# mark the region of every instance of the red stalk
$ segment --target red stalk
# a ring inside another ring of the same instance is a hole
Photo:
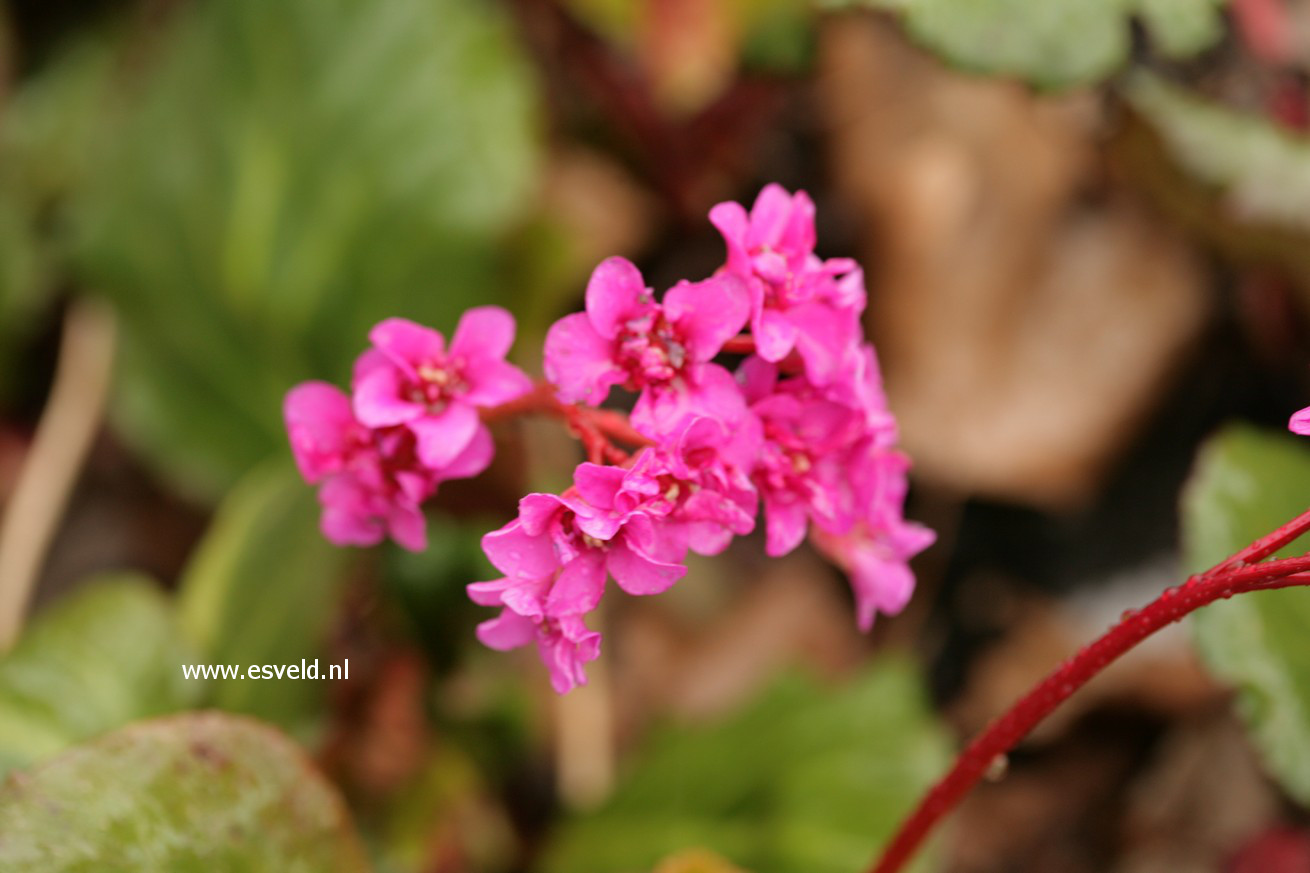
[[[609,463],[622,464],[628,460],[629,454],[613,444],[612,438],[633,447],[649,446],[652,442],[635,430],[624,413],[613,410],[595,409],[562,402],[556,397],[556,387],[543,380],[538,381],[531,392],[501,405],[483,410],[481,416],[484,422],[494,422],[529,414],[545,414],[560,418],[566,422],[570,430],[582,442],[592,463]]]
[[[1102,636],[1064,662],[983,731],[959,755],[952,769],[923,797],[915,810],[905,819],[869,873],[894,873],[903,867],[939,821],[954,808],[1000,756],[1005,754],[1062,702],[1123,654],[1159,629],[1212,602],[1245,592],[1310,585],[1310,554],[1255,564],[1310,529],[1310,509],[1301,515],[1202,574],[1191,577],[1181,586],[1167,590],[1141,610],[1130,610]]]

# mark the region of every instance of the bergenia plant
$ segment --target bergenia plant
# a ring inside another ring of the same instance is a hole
[[[541,382],[504,360],[515,335],[511,314],[490,305],[465,312],[448,345],[439,331],[397,318],[376,325],[355,367],[350,394],[323,382],[302,383],[286,396],[285,417],[293,452],[304,480],[319,487],[322,533],[335,544],[369,546],[389,537],[407,550],[425,548],[422,506],[446,480],[476,476],[489,466],[495,448],[487,422],[541,412],[563,418],[586,450],[566,491],[524,495],[515,518],[482,538],[483,550],[502,577],[468,585],[473,602],[499,611],[476,628],[480,641],[500,651],[535,644],[557,693],[586,683],[585,665],[600,656],[601,633],[587,624],[611,580],[628,595],[658,595],[684,578],[686,554],[715,555],[762,524],[762,547],[769,556],[784,556],[806,541],[849,574],[860,628],[906,607],[915,584],[907,562],[934,542],[933,532],[903,517],[909,461],[897,448],[897,423],[888,409],[874,348],[863,337],[866,296],[861,268],[848,258],[822,259],[815,252],[814,206],[808,196],[769,185],[748,211],[738,203],[719,203],[708,216],[725,240],[725,263],[712,275],[655,293],[632,263],[616,256],[597,265],[586,288],[585,311],[560,318],[547,333]],[[1071,693],[1152,632],[1217,599],[1251,591],[1310,584],[1310,556],[1265,560],[1310,529],[1310,510],[1209,570],[1164,593],[1062,664],[975,739],[905,821],[871,870],[899,871],[935,825],[999,758]],[[1291,430],[1310,435],[1309,407],[1291,417]],[[627,393],[631,411],[603,407],[617,388]]]
[[[512,316],[495,306],[467,311],[448,345],[440,332],[398,318],[381,322],[370,334],[371,347],[356,362],[350,395],[317,381],[295,387],[286,398],[285,416],[293,451],[305,481],[319,486],[323,535],[338,545],[371,545],[388,536],[407,550],[425,546],[421,506],[445,480],[475,476],[490,464],[494,446],[485,421],[541,411],[565,417],[587,450],[564,493],[523,496],[516,518],[482,538],[484,552],[503,577],[468,586],[471,599],[500,612],[477,627],[478,638],[495,650],[536,644],[558,693],[587,682],[584,665],[600,655],[600,634],[586,623],[611,581],[630,596],[661,594],[684,576],[686,554],[715,555],[763,521],[763,547],[770,556],[784,556],[807,539],[850,574],[859,623],[868,630],[877,615],[903,609],[914,586],[907,561],[934,541],[932,532],[902,517],[908,461],[896,448],[896,424],[887,407],[875,353],[862,334],[861,317],[866,301],[862,272],[851,259],[822,260],[815,253],[814,207],[809,197],[770,184],[749,211],[734,202],[715,206],[709,217],[725,238],[725,264],[711,276],[655,293],[632,262],[614,256],[596,267],[585,290],[585,310],[556,321],[546,336],[541,384],[504,360],[515,334]],[[617,387],[635,396],[629,415],[601,407]]]

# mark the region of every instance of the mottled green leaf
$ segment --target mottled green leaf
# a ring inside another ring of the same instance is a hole
[[[11,873],[210,873],[217,870],[227,873],[361,873],[369,869],[340,796],[315,770],[298,747],[278,731],[249,719],[214,713],[181,715],[135,725],[69,751],[41,767],[9,778],[0,791],[0,868]]]
[[[159,37],[161,58],[145,74],[74,212],[76,265],[85,283],[110,295],[124,315],[123,401],[113,406],[119,427],[180,485],[204,497],[221,493],[251,466],[284,449],[280,400],[292,384],[308,377],[344,381],[371,325],[386,316],[407,316],[448,331],[467,306],[505,298],[503,236],[527,206],[536,153],[532,82],[498,9],[475,0],[279,0],[228,0],[180,6],[179,20]]]
[[[1131,23],[1137,17],[1146,26],[1156,47],[1166,56],[1179,57],[1193,54],[1214,44],[1223,33],[1220,10],[1225,0],[949,0],[841,0],[830,5],[865,5],[899,12],[912,36],[953,64],[982,73],[1018,76],[1042,87],[1059,88],[1094,83],[1118,71],[1128,60],[1131,48]]]
[[[199,646],[207,663],[241,666],[295,664],[323,657],[327,633],[342,591],[342,576],[349,553],[328,543],[318,530],[319,509],[314,492],[289,469],[280,467],[253,471],[221,504],[214,520],[183,575],[179,595],[182,626]],[[216,679],[210,701],[227,710],[249,713],[295,731],[307,730],[325,693],[324,680],[242,678]],[[325,660],[319,670],[326,673]]]
[[[194,651],[182,641],[169,599],[147,579],[131,576],[114,576],[88,582],[85,587],[36,616],[13,649],[0,660],[0,772],[27,765],[86,738],[120,727],[129,721],[183,709],[196,702],[205,689],[200,681],[182,679],[181,665],[195,660]]]
[[[1125,91],[1130,101],[1155,130],[1173,158],[1194,178],[1212,187],[1222,199],[1231,217],[1243,221],[1269,223],[1304,230],[1310,229],[1310,140],[1283,130],[1266,118],[1235,112],[1149,75],[1143,74],[1132,77]]]
[[[1202,654],[1213,670],[1240,689],[1239,708],[1271,772],[1296,797],[1310,804],[1310,647],[1305,644],[1310,621],[1310,590],[1293,589],[1249,594],[1210,606],[1194,615],[1194,626]],[[1232,426],[1213,438],[1203,450],[1183,502],[1183,530],[1186,559],[1192,571],[1206,569],[1305,510],[1310,503],[1310,445],[1286,434],[1271,434],[1243,426]],[[1310,546],[1310,538],[1302,538],[1282,551],[1282,555],[1305,553]]]
[[[685,847],[705,847],[746,868],[781,873],[843,873],[864,868],[920,793],[946,764],[946,741],[929,714],[917,676],[903,663],[886,661],[846,686],[828,688],[798,679],[786,680],[748,708],[719,725],[702,729],[668,730],[645,751],[613,800],[604,809],[566,825],[550,854],[545,869],[559,873],[646,873],[660,860]]]

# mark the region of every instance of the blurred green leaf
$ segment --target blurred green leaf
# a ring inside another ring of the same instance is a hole
[[[180,715],[132,726],[70,751],[0,788],[0,868],[11,873],[105,873],[243,871],[251,873],[353,873],[369,869],[341,799],[296,746],[283,735],[252,720],[215,713]]]
[[[1249,594],[1205,608],[1193,616],[1194,627],[1201,652],[1213,670],[1240,689],[1239,708],[1272,774],[1300,801],[1310,803],[1310,648],[1304,643],[1310,622],[1310,590],[1294,589]],[[1203,450],[1183,501],[1183,534],[1186,559],[1192,573],[1206,569],[1305,510],[1310,501],[1310,446],[1284,434],[1270,434],[1245,426],[1231,426],[1212,439]],[[1310,538],[1303,537],[1279,554],[1300,554],[1310,549]]]
[[[448,331],[467,306],[504,298],[501,237],[526,206],[536,159],[534,103],[529,74],[497,10],[474,0],[282,0],[228,0],[188,5],[167,37],[161,60],[141,78],[139,101],[100,160],[77,213],[76,257],[84,282],[111,295],[123,314],[126,346],[117,423],[179,484],[203,496],[219,493],[251,466],[284,449],[279,405],[290,385],[307,377],[344,381],[371,325],[385,316],[404,315]]]
[[[666,859],[655,869],[654,873],[745,873],[741,869],[725,861],[720,857],[710,852],[693,849]]]
[[[65,201],[86,175],[90,145],[100,139],[105,115],[100,107],[105,102],[110,81],[111,53],[99,44],[88,42],[70,47],[62,61],[45,74],[25,82],[5,100],[0,120],[0,396],[21,386],[11,384],[21,373],[8,364],[16,345],[30,339],[59,279],[58,263],[65,232]]]
[[[253,471],[223,502],[182,577],[179,607],[183,628],[201,648],[204,661],[215,664],[238,664],[247,669],[252,664],[295,664],[322,656],[330,625],[340,599],[348,552],[327,542],[318,530],[319,510],[313,490],[302,483],[292,470],[281,467]],[[319,681],[239,678],[215,680],[210,701],[224,709],[252,714],[295,732],[308,731],[326,690]],[[319,670],[326,673],[326,661]]]
[[[38,615],[13,649],[0,662],[0,773],[38,761],[71,744],[121,726],[130,721],[183,709],[194,704],[205,689],[202,681],[182,679],[181,665],[196,660],[194,653],[183,641],[168,598],[146,578],[127,575],[100,578]]]
[[[1310,140],[1282,130],[1269,119],[1235,112],[1144,73],[1130,79],[1125,92],[1133,106],[1148,120],[1172,156],[1191,175],[1217,192],[1232,217],[1251,222],[1265,222],[1303,230],[1310,229]]]
[[[756,703],[717,726],[699,730],[668,730],[644,753],[614,799],[603,810],[567,824],[549,855],[545,869],[556,873],[646,873],[662,859],[685,847],[705,847],[747,868],[780,873],[843,873],[864,868],[921,792],[942,770],[947,760],[947,740],[932,719],[915,673],[906,664],[887,660],[845,687],[827,688],[799,678],[786,679]]]
[[[469,629],[486,617],[485,610],[470,601],[466,593],[467,583],[497,577],[481,549],[481,537],[498,526],[497,520],[481,517],[454,517],[446,513],[430,513],[427,521],[428,547],[417,554],[389,543],[383,550],[382,576],[388,593],[403,610],[415,638],[437,670],[447,670],[459,664],[473,641]]]
[[[1023,0],[829,0],[832,6],[867,6],[901,13],[907,28],[918,41],[953,64],[982,73],[1017,76],[1045,88],[1063,88],[1095,83],[1115,73],[1128,61],[1131,48],[1131,18],[1140,17],[1161,53],[1176,58],[1194,54],[1214,44],[1224,34],[1220,10],[1226,0],[1043,0],[1037,3]]]

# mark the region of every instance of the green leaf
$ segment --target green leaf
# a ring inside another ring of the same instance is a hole
[[[1295,589],[1247,594],[1208,607],[1195,614],[1193,624],[1201,652],[1213,671],[1239,688],[1239,709],[1270,771],[1297,799],[1310,804],[1310,647],[1305,646],[1306,628],[1310,626],[1310,590]],[[1310,445],[1284,434],[1270,434],[1245,426],[1231,426],[1212,439],[1203,450],[1183,501],[1183,535],[1186,560],[1193,573],[1208,568],[1305,510],[1310,501]],[[1300,554],[1310,549],[1310,538],[1302,537],[1279,554]]]
[[[846,0],[831,5],[865,5],[899,12],[913,37],[953,64],[982,73],[1018,76],[1044,88],[1063,88],[1094,83],[1114,74],[1128,61],[1131,47],[1131,20],[1140,17],[1161,53],[1174,58],[1193,54],[1214,44],[1222,35],[1221,0],[949,0]]]
[[[118,426],[182,487],[205,497],[223,492],[244,470],[285,449],[280,401],[292,383],[312,377],[344,382],[372,324],[386,316],[405,316],[449,331],[464,308],[505,297],[503,237],[527,206],[536,160],[535,105],[529,72],[497,10],[475,0],[280,0],[226,0],[185,6],[166,38],[157,68],[150,70],[76,205],[73,253],[83,282],[112,296],[123,316],[126,352],[121,369],[122,401],[114,406]]]
[[[917,676],[903,663],[888,660],[843,688],[828,689],[798,678],[785,680],[753,705],[716,727],[668,731],[651,745],[607,807],[567,825],[556,842],[544,868],[555,873],[624,873],[649,870],[661,859],[687,847],[705,847],[746,868],[782,873],[845,873],[863,868],[925,787],[945,767],[947,742],[929,714]]]
[[[11,873],[109,873],[233,871],[296,873],[363,873],[368,867],[340,796],[314,769],[301,750],[279,732],[248,719],[213,713],[193,713],[135,725],[71,750],[47,764],[7,781],[0,791],[0,868]]]
[[[1154,76],[1140,74],[1131,78],[1125,92],[1133,106],[1150,122],[1171,156],[1193,177],[1215,190],[1230,217],[1246,222],[1263,222],[1304,231],[1310,228],[1310,140],[1283,130],[1266,118],[1238,113],[1171,85]]]
[[[37,616],[13,649],[0,662],[0,773],[38,761],[71,744],[118,727],[130,721],[183,709],[195,703],[205,688],[200,681],[182,679],[181,665],[195,660],[194,652],[183,642],[167,597],[147,579],[125,574],[96,580]]]
[[[281,466],[253,471],[223,502],[182,577],[179,606],[183,628],[200,647],[206,663],[241,666],[297,664],[321,657],[341,593],[347,552],[328,543],[318,530],[319,508],[313,492],[292,471]],[[215,679],[211,702],[225,709],[251,714],[297,732],[308,731],[325,692],[323,680],[242,678]]]

